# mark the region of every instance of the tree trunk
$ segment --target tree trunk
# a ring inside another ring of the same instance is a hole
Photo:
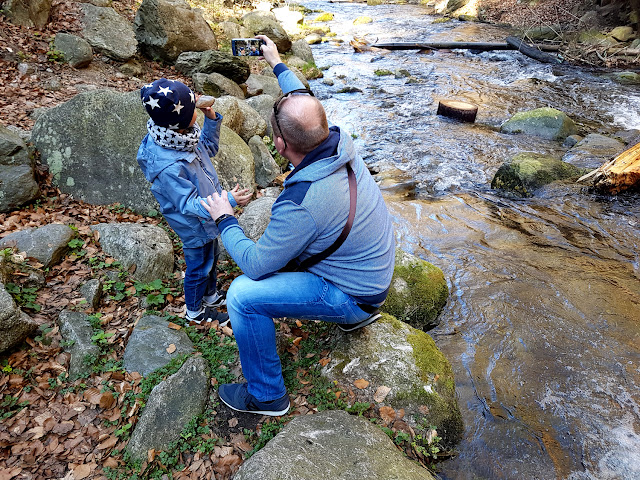
[[[453,100],[441,100],[438,106],[437,115],[440,115],[464,122],[473,123],[476,118],[478,107],[474,105],[464,102]]]
[[[556,64],[562,62],[557,57],[543,53],[538,49],[528,45],[520,39],[516,37],[507,37],[506,42],[525,55],[530,57],[543,63],[547,63]]]
[[[577,180],[580,182],[593,177],[593,184],[594,188],[614,195],[629,189],[640,190],[640,142],[609,162],[604,164],[597,169],[585,175]]]

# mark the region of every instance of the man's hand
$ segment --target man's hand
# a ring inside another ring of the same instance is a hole
[[[235,184],[237,185],[230,191],[238,206],[244,206],[248,204],[252,196],[252,192],[247,188],[240,190],[239,184]]]
[[[276,46],[274,42],[265,35],[256,35],[255,39],[256,37],[266,43],[260,46],[263,57],[269,64],[272,68],[281,63],[281,59]]]
[[[203,206],[209,213],[212,219],[215,220],[219,217],[225,214],[233,215],[233,208],[229,202],[227,193],[224,189],[221,194],[215,193],[213,195],[209,195],[206,199],[206,202],[203,200],[200,201]]]

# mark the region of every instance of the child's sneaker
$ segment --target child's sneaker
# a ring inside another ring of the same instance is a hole
[[[239,384],[224,384],[219,386],[218,393],[219,397],[224,404],[236,411],[271,416],[280,416],[285,414],[289,411],[290,405],[289,398],[287,394],[276,400],[265,402],[260,402],[248,392],[247,383]]]
[[[188,311],[185,315],[185,320],[190,323],[194,323],[199,325],[204,323],[208,323],[213,321],[217,319],[222,327],[227,324],[229,320],[228,315],[213,308],[202,306],[200,310],[197,315],[191,316]]]
[[[226,291],[217,291],[215,295],[211,300],[207,301],[206,296],[202,303],[204,307],[218,308],[226,305]]]

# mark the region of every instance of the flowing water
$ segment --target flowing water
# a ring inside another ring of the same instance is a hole
[[[640,93],[636,88],[618,85],[597,73],[574,68],[542,65],[515,52],[474,53],[459,51],[419,54],[414,51],[356,54],[348,44],[327,43],[313,47],[316,60],[333,86],[316,79],[311,86],[323,102],[331,121],[358,137],[354,141],[367,162],[380,168],[380,184],[395,222],[398,245],[440,267],[447,276],[451,294],[439,327],[429,332],[453,366],[466,433],[455,458],[442,462],[440,474],[444,479],[499,478],[640,479],[640,195],[625,195],[615,198],[597,196],[574,184],[550,185],[526,201],[503,198],[489,188],[496,168],[519,152],[530,151],[561,157],[566,150],[560,143],[498,132],[501,123],[517,112],[545,106],[555,107],[573,117],[582,133],[610,134],[640,127]],[[329,27],[343,39],[366,35],[370,41],[501,41],[512,32],[494,26],[458,22],[432,23],[435,18],[420,6],[375,6],[314,1],[304,5],[336,14]],[[469,101],[480,106],[476,124],[458,124],[435,115],[438,100],[446,98]],[[375,70],[407,70],[416,80],[375,75]],[[353,26],[353,20],[363,14],[375,18],[372,24]],[[344,86],[358,87],[362,92],[337,93]]]

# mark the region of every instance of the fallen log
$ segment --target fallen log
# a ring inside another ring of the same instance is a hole
[[[370,46],[372,47],[390,50],[406,50],[439,49],[465,49],[481,51],[504,50],[516,50],[516,47],[507,43],[489,42],[393,42],[389,43],[376,43]],[[544,51],[558,51],[559,46],[555,45],[537,45],[534,47]]]
[[[580,182],[592,178],[593,187],[598,190],[607,192],[614,195],[629,189],[640,190],[640,142],[598,168],[579,178],[576,182]]]
[[[537,49],[527,44],[519,38],[515,37],[507,37],[506,42],[522,53],[527,56],[543,63],[549,63],[554,64],[561,63],[561,60],[557,57],[544,53]]]

